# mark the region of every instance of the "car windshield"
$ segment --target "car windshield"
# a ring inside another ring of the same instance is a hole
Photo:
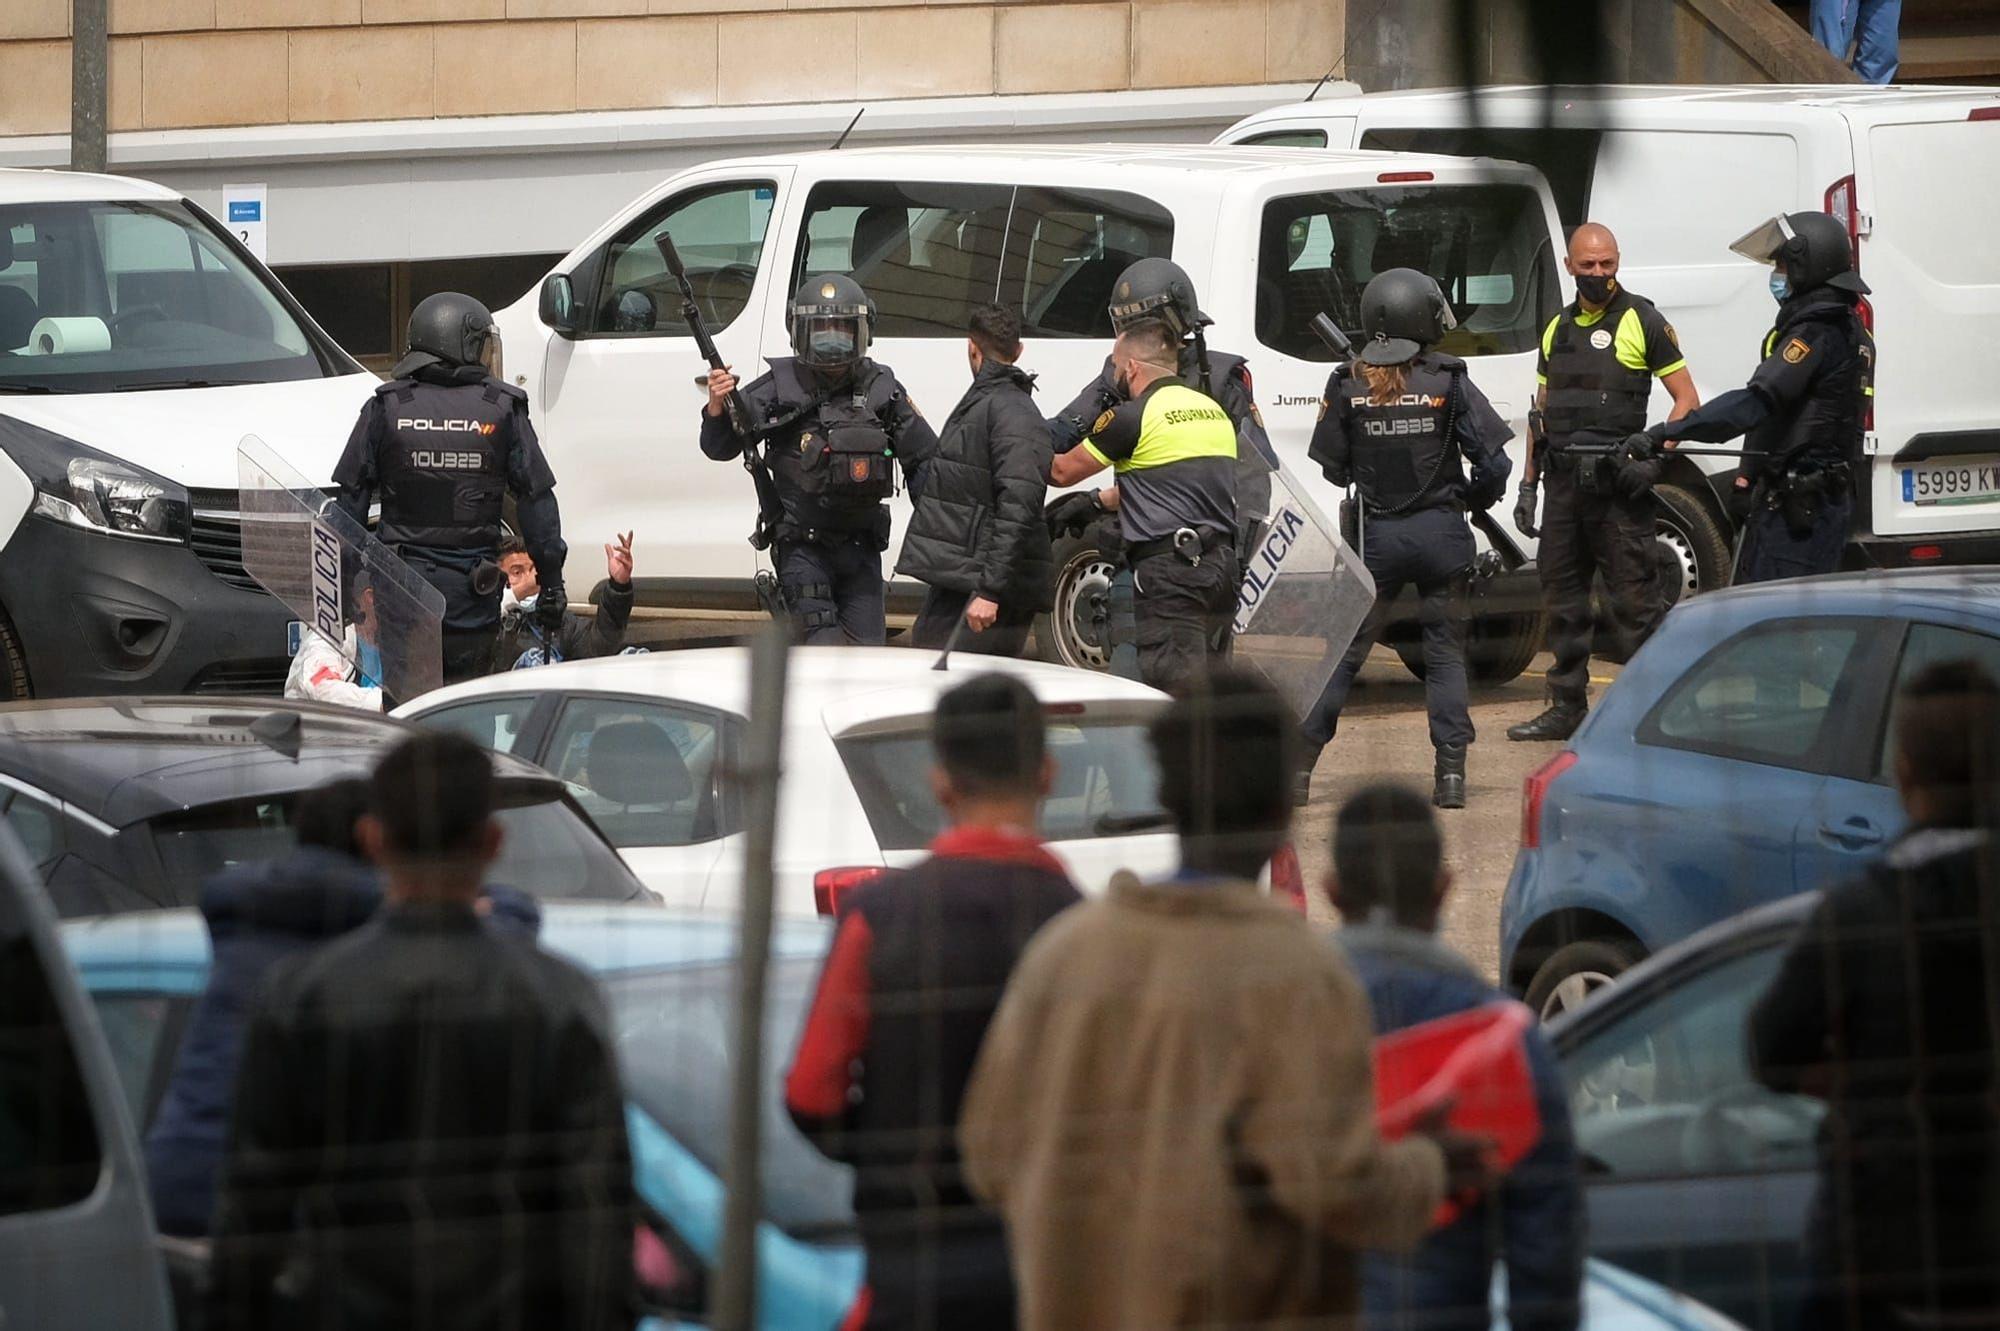
[[[729,1016],[734,999],[735,966],[731,962],[609,977],[604,983],[617,1030],[618,1055],[630,1099],[708,1169],[720,1176],[727,1149],[730,1074]],[[780,1089],[792,1059],[819,966],[818,958],[776,959],[770,970],[764,1043],[763,1184],[766,1218],[793,1236],[807,1241],[847,1241],[853,1234],[852,1171],[825,1158],[805,1140],[783,1108]]]
[[[310,331],[268,279],[240,257],[199,215],[180,202],[38,202],[0,207],[0,392],[86,393],[314,379],[338,371],[337,352]]]
[[[640,898],[645,892],[614,851],[570,802],[544,798],[502,809],[497,816],[504,833],[500,856],[489,876],[490,881],[511,886],[543,899],[571,898],[619,901]],[[165,877],[165,904],[192,904],[203,882],[222,868],[283,855],[295,845],[291,822],[297,796],[289,794],[211,804],[154,818],[148,825]]]
[[[1158,800],[1158,774],[1144,720],[1136,718],[1102,719],[1048,716],[1048,747],[1056,768],[1054,784],[1042,808],[1040,832],[1045,839],[1059,842],[1161,831],[1167,822]],[[839,741],[838,746],[882,850],[907,850],[925,847],[944,829],[944,818],[931,783],[934,758],[927,720],[905,730]]]

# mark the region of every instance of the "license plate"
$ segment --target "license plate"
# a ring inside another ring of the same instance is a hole
[[[296,657],[302,647],[305,628],[303,621],[292,620],[288,622],[286,633],[286,653],[288,657]]]
[[[1940,460],[1901,469],[1902,498],[1904,503],[1915,506],[1949,506],[1985,503],[2000,500],[2000,460],[1988,459]]]

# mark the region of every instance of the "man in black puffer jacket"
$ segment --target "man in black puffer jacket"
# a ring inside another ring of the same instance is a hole
[[[1034,378],[1014,366],[1021,350],[1019,317],[998,305],[977,307],[970,316],[968,357],[975,379],[944,425],[895,570],[928,584],[929,590],[912,631],[913,643],[922,648],[943,648],[961,618],[971,632],[960,636],[961,650],[1014,656],[1023,651],[1034,617],[1052,606],[1053,554],[1042,507],[1053,446],[1046,425],[1030,397]]]

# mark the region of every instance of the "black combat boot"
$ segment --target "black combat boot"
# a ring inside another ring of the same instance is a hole
[[[1571,737],[1587,715],[1587,704],[1559,701],[1553,701],[1544,712],[1532,719],[1508,728],[1507,736],[1510,741],[1565,741]]]
[[[1467,748],[1463,746],[1438,747],[1435,757],[1433,805],[1442,809],[1463,809],[1466,805],[1467,784],[1466,771]]]

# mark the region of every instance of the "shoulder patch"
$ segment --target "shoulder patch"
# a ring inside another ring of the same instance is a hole
[[[1677,348],[1680,346],[1678,338],[1677,332],[1672,324],[1669,322],[1663,324],[1663,332],[1670,344]]]
[[[1092,436],[1100,434],[1109,429],[1115,419],[1116,413],[1115,409],[1107,409],[1097,417],[1091,429]]]
[[[1317,420],[1324,420],[1330,404],[1327,398],[1323,397],[1319,400]]]
[[[1794,337],[1785,344],[1782,351],[1783,359],[1789,364],[1799,364],[1806,360],[1812,351],[1811,345],[1802,339]]]

